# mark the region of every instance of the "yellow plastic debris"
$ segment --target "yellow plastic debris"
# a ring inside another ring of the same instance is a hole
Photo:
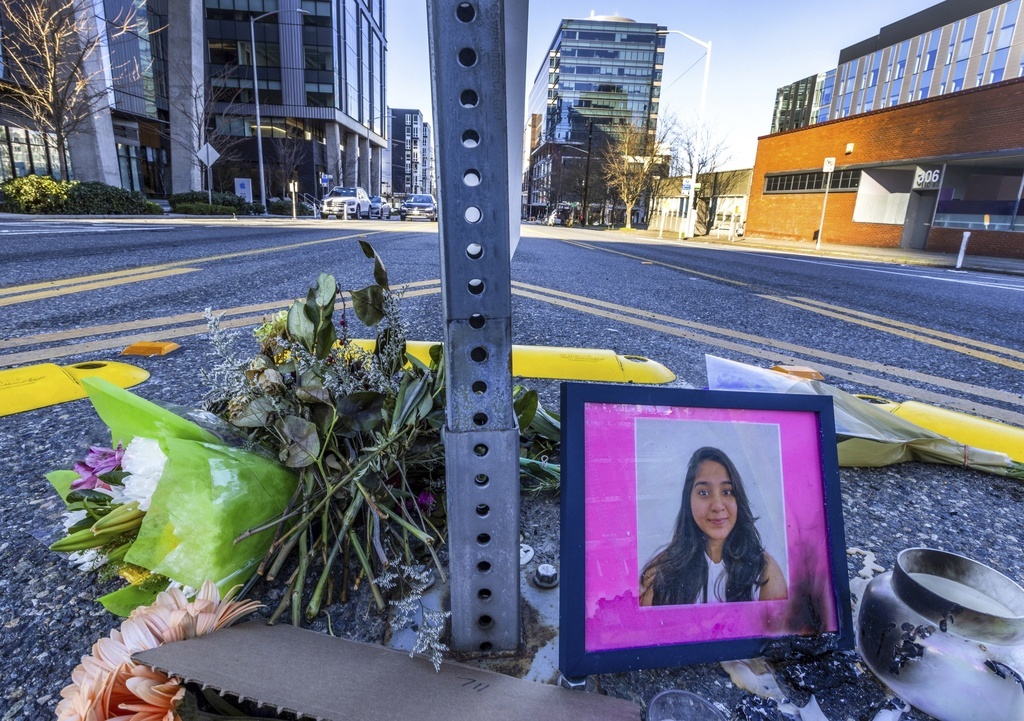
[[[915,401],[906,401],[899,403],[873,396],[857,396],[901,418],[970,447],[1002,452],[1017,462],[1024,463],[1024,428],[1019,427]]]
[[[148,342],[137,342],[130,345],[121,352],[121,355],[156,356],[166,355],[171,352],[180,348],[179,344],[169,341],[150,341]]]
[[[542,346],[512,345],[512,375],[529,378],[536,378],[654,384],[664,384],[675,380],[675,375],[662,364],[641,356],[615,354],[612,350]],[[438,343],[419,341],[407,341],[407,352],[425,363],[429,363],[429,349]],[[375,348],[374,340],[358,339],[353,342],[368,350]]]
[[[771,367],[771,370],[807,379],[816,380],[824,380],[824,376],[815,369],[805,366],[779,364]]]
[[[63,367],[50,363],[0,370],[0,417],[58,404],[87,397],[80,380],[85,377],[98,376],[122,388],[129,388],[146,380],[150,375],[148,371],[128,364],[112,361],[90,361]]]

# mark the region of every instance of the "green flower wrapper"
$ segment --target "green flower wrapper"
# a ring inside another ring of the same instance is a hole
[[[234,544],[241,533],[281,515],[298,484],[295,474],[272,459],[225,444],[220,438],[193,422],[98,378],[85,378],[82,382],[98,415],[112,432],[112,446],[120,442],[127,446],[136,436],[157,440],[168,459],[134,543],[124,558],[127,562],[198,589],[206,578],[214,581],[222,593],[249,578],[267,552],[274,536],[271,529]],[[161,588],[148,589],[144,586],[130,586],[98,599],[110,612],[126,616],[139,605],[151,603]]]

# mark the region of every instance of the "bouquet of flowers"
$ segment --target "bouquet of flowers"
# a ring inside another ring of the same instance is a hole
[[[67,537],[52,545],[86,566],[111,565],[133,584],[100,599],[108,609],[123,615],[154,598],[171,583],[195,587],[209,577],[222,590],[243,582],[242,597],[257,579],[283,579],[287,589],[270,622],[290,608],[293,626],[317,616],[332,600],[345,600],[348,589],[365,581],[381,611],[395,598],[393,621],[407,617],[427,585],[430,565],[443,578],[445,569],[436,551],[446,537],[444,466],[445,380],[440,344],[431,349],[429,365],[406,353],[406,327],[400,312],[400,292],[391,290],[383,263],[370,244],[360,241],[364,255],[373,262],[373,284],[341,294],[332,275],[321,274],[307,296],[256,329],[259,351],[246,361],[235,358],[217,319],[208,314],[214,348],[222,359],[206,376],[213,390],[205,403],[215,422],[197,423],[96,379],[85,381],[91,402],[112,433],[111,447],[94,447],[73,471],[52,472],[48,477],[67,504]],[[517,387],[513,401],[522,435],[520,468],[529,488],[557,489],[559,418],[543,409],[535,391]],[[439,664],[444,615],[425,616],[417,646]],[[376,332],[373,343],[350,338],[348,301],[359,323]],[[242,434],[243,449],[232,444],[234,434]]]
[[[84,379],[83,384],[96,411],[112,433],[111,447],[95,447],[69,471],[53,471],[46,476],[65,502],[65,537],[52,544],[51,549],[70,553],[72,562],[90,570],[106,565],[129,581],[129,586],[99,599],[112,612],[126,616],[137,606],[150,603],[171,583],[197,589],[207,577],[224,590],[249,579],[272,540],[265,534],[234,545],[233,540],[251,525],[270,518],[287,504],[297,486],[295,474],[271,458],[230,445],[227,440],[193,422],[101,379]]]

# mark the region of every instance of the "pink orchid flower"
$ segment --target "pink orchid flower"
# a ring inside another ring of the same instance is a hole
[[[119,443],[116,449],[91,445],[84,461],[77,461],[72,468],[81,477],[71,483],[71,490],[95,489],[100,488],[110,490],[110,485],[101,480],[100,476],[115,470],[119,468],[124,454],[124,447]]]

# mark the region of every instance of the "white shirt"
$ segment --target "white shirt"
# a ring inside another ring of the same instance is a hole
[[[695,602],[699,604],[708,603],[720,603],[726,601],[725,595],[726,591],[727,576],[724,561],[715,562],[705,553],[705,558],[708,568],[708,577],[707,586],[699,593]],[[751,598],[759,601],[760,593],[760,588],[754,583],[751,592]]]

